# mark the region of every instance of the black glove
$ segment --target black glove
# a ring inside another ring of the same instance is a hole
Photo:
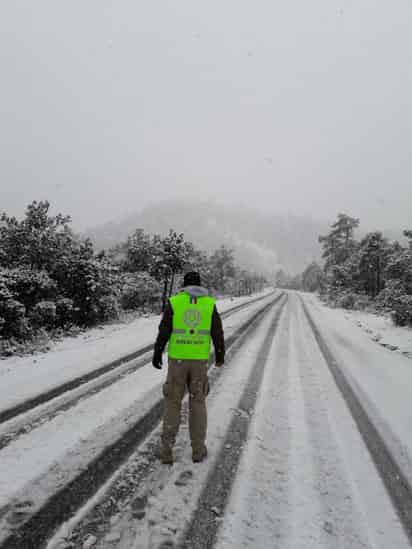
[[[162,363],[163,365],[162,359],[162,355],[160,354],[155,352],[152,359],[152,365],[157,369],[162,369]]]
[[[225,356],[224,352],[222,352],[218,350],[219,351],[215,351],[215,363],[217,367],[221,366],[224,364],[225,360]]]

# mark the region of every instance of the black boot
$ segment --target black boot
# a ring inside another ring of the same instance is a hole
[[[202,448],[198,449],[193,449],[192,454],[192,462],[197,463],[201,462],[206,459],[207,455],[207,448],[205,445]]]

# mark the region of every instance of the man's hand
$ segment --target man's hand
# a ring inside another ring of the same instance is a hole
[[[152,365],[157,369],[162,369],[162,364],[163,364],[162,360],[162,356],[156,353],[153,356],[152,361]]]

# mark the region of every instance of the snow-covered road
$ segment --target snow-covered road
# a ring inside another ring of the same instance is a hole
[[[299,549],[340,547],[345,548],[409,548],[409,543],[380,478],[351,415],[328,369],[297,297],[289,296],[289,314],[284,314],[282,329],[273,343],[247,445],[244,451],[216,546],[222,549],[232,547]],[[330,345],[335,350],[332,336]],[[326,322],[323,333],[327,333]]]
[[[224,369],[211,371],[212,390],[209,397],[208,458],[203,464],[191,464],[185,409],[184,422],[176,446],[176,462],[172,467],[162,466],[156,457],[160,426],[156,423],[112,476],[96,486],[99,490],[49,541],[48,549],[102,549],[227,548],[332,549],[403,549],[412,546],[412,413],[409,402],[412,395],[412,360],[378,345],[341,311],[326,309],[313,296],[290,293],[259,316],[263,302],[233,316],[225,327],[227,335],[245,323],[249,328],[232,348]],[[112,444],[114,432],[119,436],[156,404],[160,385],[158,373],[149,368],[131,374],[0,450],[0,524],[11,532],[24,523],[26,507],[31,509],[69,482],[74,470],[80,473],[101,449]],[[22,543],[0,547],[41,548],[45,546],[26,538]],[[349,386],[345,393],[334,368]]]

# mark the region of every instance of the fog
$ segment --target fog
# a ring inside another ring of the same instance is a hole
[[[77,227],[82,228],[119,218],[158,199],[200,198],[264,209],[333,219],[338,210],[360,217],[364,225],[376,228],[410,228],[412,207],[412,71],[410,61],[412,41],[412,6],[409,0],[360,0],[219,1],[169,0],[144,2],[88,0],[21,2],[2,2],[0,9],[0,209],[19,215],[32,199],[50,199],[54,209],[71,214]]]

